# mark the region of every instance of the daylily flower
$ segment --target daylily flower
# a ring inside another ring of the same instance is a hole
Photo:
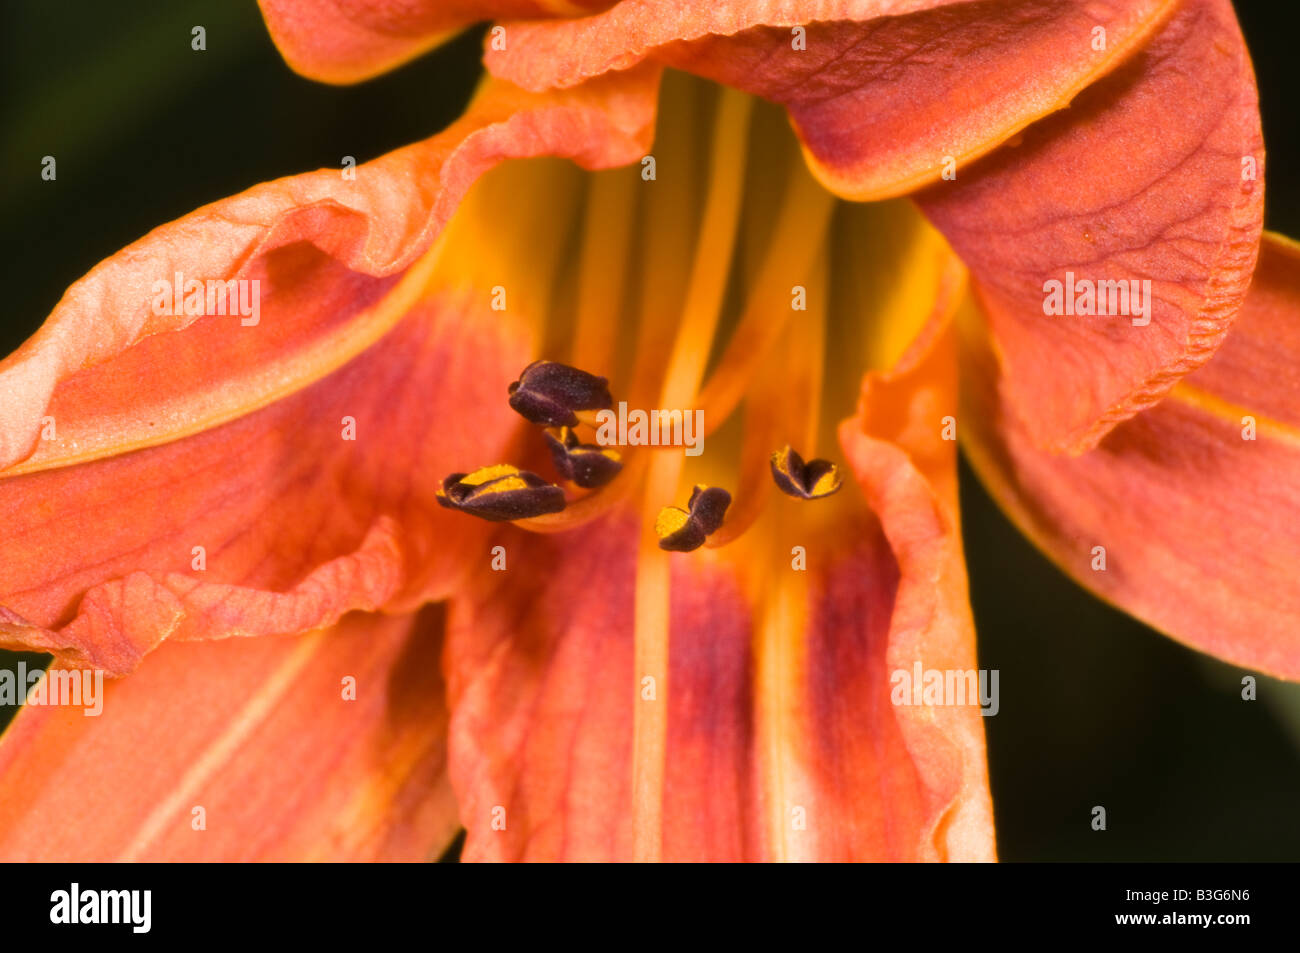
[[[1300,678],[1296,565],[1300,407],[1297,245],[1261,233],[1263,152],[1251,65],[1228,0],[650,2],[566,5],[514,0],[487,5],[421,0],[261,0],[272,37],[295,70],[330,83],[362,80],[426,51],[493,5],[484,84],[462,119],[440,133],[343,174],[328,169],[267,183],[157,229],[74,283],[40,331],[0,367],[0,506],[7,532],[0,586],[2,644],[113,675],[98,719],[69,708],[26,706],[0,741],[0,856],[7,858],[419,858],[437,856],[463,824],[466,859],[994,859],[982,720],[975,705],[895,705],[893,672],[978,668],[959,529],[954,436],[1022,529],[1082,585],[1189,645],[1259,671]],[[702,410],[708,453],[688,458],[679,447],[619,446],[617,473],[584,490],[565,481],[601,452],[588,429],[599,377],[631,408]],[[1093,282],[1150,281],[1149,318],[1044,314],[1045,287],[1069,273]],[[157,282],[259,281],[260,319],[157,306]],[[589,374],[586,400],[559,395],[538,376],[558,364]]]

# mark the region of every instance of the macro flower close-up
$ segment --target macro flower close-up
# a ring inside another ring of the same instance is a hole
[[[167,39],[249,109],[290,82],[321,125],[357,141],[320,147],[316,171],[238,163],[298,136],[304,120],[288,113],[242,132],[239,115],[194,117],[195,149],[243,184],[121,211],[130,240],[96,226],[61,258],[14,258],[67,289],[40,304],[0,365],[1,702],[18,710],[0,735],[0,861],[988,861],[1014,859],[1168,859],[1170,841],[1200,860],[1183,754],[1152,765],[1149,790],[1116,776],[1068,795],[1034,764],[1096,737],[1159,748],[1168,727],[1127,721],[1135,703],[1095,673],[1130,666],[1086,620],[1130,626],[1153,661],[1140,678],[1172,692],[1204,675],[1225,726],[1211,744],[1269,762],[1253,824],[1227,806],[1205,853],[1216,859],[1272,859],[1296,848],[1294,835],[1260,847],[1258,831],[1290,830],[1300,757],[1300,489],[1300,253],[1293,210],[1264,211],[1271,129],[1249,47],[1231,0],[576,0],[246,0]],[[26,190],[78,203],[96,137],[146,152],[184,123],[94,116],[96,105],[135,96],[78,82],[48,95],[80,104],[66,137],[51,113],[11,122]],[[415,116],[379,147],[339,111]],[[1066,727],[1035,726],[1034,698],[1063,691]],[[1136,811],[1167,815],[1169,841],[1133,833]],[[199,94],[152,80],[160,115]],[[1019,594],[1051,578],[1029,636]],[[1058,825],[1089,846],[1031,853]],[[473,88],[465,103],[410,71]],[[1011,596],[983,596],[985,571]]]

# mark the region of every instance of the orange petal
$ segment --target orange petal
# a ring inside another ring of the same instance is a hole
[[[500,280],[519,293],[531,281],[530,260],[514,246],[538,241],[516,209],[511,232],[479,248],[480,235],[455,233],[397,279],[369,276],[399,267],[440,229],[474,176],[504,155],[553,151],[597,164],[633,141],[610,132],[588,92],[532,110],[510,113],[512,96],[489,91],[478,124],[424,186],[399,152],[357,172],[389,203],[346,213],[333,198],[306,209],[289,204],[246,231],[231,224],[245,205],[289,201],[298,181],[264,186],[160,230],[98,268],[72,290],[37,337],[6,362],[6,436],[52,424],[52,434],[0,484],[8,547],[0,572],[0,645],[52,651],[66,662],[125,673],[159,641],[297,632],[333,623],[347,610],[413,605],[447,594],[485,538],[486,528],[437,507],[433,490],[447,473],[501,460],[520,423],[504,401],[505,389],[536,348],[535,307],[493,312],[491,286]],[[202,317],[182,330],[112,329],[115,320],[130,326],[130,289],[146,286],[160,257],[195,275],[216,259],[242,262],[251,254],[293,278],[272,296],[258,326],[244,328],[221,316]],[[344,257],[343,264],[302,243],[306,238]],[[634,138],[635,109],[616,118]],[[401,203],[423,201],[419,215]],[[654,82],[641,87],[653,101]]]
[[[1038,118],[1067,106],[1072,98],[1138,48],[1177,4],[1171,0],[1143,0],[1098,4],[1012,0],[997,4],[918,0],[848,0],[782,3],[694,2],[665,6],[655,0],[626,0],[603,13],[580,20],[508,24],[512,44],[503,50],[488,48],[485,61],[492,73],[529,89],[563,87],[652,58],[787,106],[814,173],[829,189],[846,198],[873,200],[900,195],[939,179],[949,158],[963,166],[993,149]],[[1092,45],[1097,28],[1105,32],[1104,49]]]
[[[1239,665],[1291,679],[1300,679],[1300,590],[1295,586],[1300,540],[1300,392],[1300,245],[1267,234],[1258,269],[1240,318],[1211,362],[1185,379],[1165,400],[1115,429],[1096,449],[1074,460],[1035,451],[1024,428],[997,398],[995,364],[975,320],[966,323],[963,343],[973,360],[962,420],[965,447],[980,478],[1024,532],[1069,575],[1110,602],[1186,644]]]
[[[725,547],[672,556],[667,738],[662,856],[668,860],[988,860],[995,856],[981,717],[972,707],[894,706],[891,673],[902,669],[975,670],[976,662],[956,513],[954,444],[942,440],[942,416],[955,410],[953,337],[943,332],[960,286],[941,296],[933,328],[890,377],[873,378],[864,392],[862,414],[841,427],[842,448],[862,483],[812,505],[780,497],[742,538]],[[452,713],[448,760],[467,832],[466,860],[622,860],[634,856],[631,803],[633,706],[652,703],[633,669],[633,643],[639,524],[630,505],[570,533],[540,536],[504,531],[508,569],[470,577],[451,605],[446,662]],[[791,565],[795,545],[806,550],[806,572]],[[902,427],[895,412],[901,406],[913,410]]]
[[[609,5],[601,0],[494,0],[486,4],[478,0],[258,0],[273,41],[290,66],[300,74],[324,82],[343,84],[364,80],[390,70],[428,51],[462,28],[483,20],[510,17],[524,18],[580,15]]]
[[[436,254],[415,263],[429,250],[474,181],[506,158],[565,156],[588,168],[624,164],[645,153],[651,136],[659,73],[650,69],[561,94],[533,95],[490,80],[462,118],[442,133],[353,169],[355,179],[328,169],[270,182],[203,208],[158,229],[101,263],[69,289],[36,335],[0,364],[0,466],[10,473],[59,466],[173,440],[241,416],[309,385],[362,352],[396,323],[419,295]],[[258,281],[261,304],[257,322],[231,314],[155,314],[155,282],[173,282],[178,272],[185,281]],[[53,437],[43,433],[53,417]]]
[[[958,509],[955,442],[948,429],[957,407],[956,339],[950,324],[964,287],[964,278],[945,268],[931,318],[891,371],[866,376],[857,416],[840,425],[840,441],[897,564],[897,585],[889,627],[885,662],[891,672],[915,670],[950,672],[977,672],[975,632],[970,607]],[[980,711],[971,706],[904,706],[894,707],[907,754],[918,770],[925,792],[923,819],[930,827],[932,847],[940,859],[993,860],[992,814]]]
[[[440,617],[433,611],[418,618],[353,615],[332,629],[294,638],[166,646],[152,655],[131,678],[103,684],[101,715],[88,717],[80,707],[25,706],[0,740],[0,860],[13,861],[418,861],[437,857],[457,831],[456,809],[445,774],[446,711],[438,665]]]
[[[54,652],[68,662],[125,674],[162,639],[193,639],[300,632],[332,623],[350,609],[414,603],[447,593],[486,539],[485,529],[437,506],[434,495],[440,477],[482,454],[485,461],[503,454],[519,423],[504,401],[505,385],[528,359],[532,342],[512,322],[490,314],[486,294],[476,303],[440,289],[407,314],[399,326],[342,370],[267,408],[189,438],[81,465],[42,471],[0,481],[0,511],[7,529],[6,559],[0,566],[0,600],[11,616],[0,628],[0,645]],[[355,439],[344,439],[350,420],[355,422]]]
[[[794,532],[779,537],[785,560],[768,579],[788,579],[760,589],[728,548],[673,557],[662,858],[666,860],[992,860],[993,836],[980,715],[970,708],[894,707],[890,674],[921,662],[926,669],[975,670],[974,644],[955,524],[939,514],[929,487],[898,450],[880,443],[850,457],[889,508],[884,533],[850,488],[857,519],[839,519],[831,536]],[[467,838],[466,860],[627,860],[633,856],[632,777],[633,705],[646,704],[633,670],[633,623],[638,522],[618,513],[599,524],[561,535],[502,536],[511,568],[475,577],[452,605],[446,659],[452,712],[448,757]],[[807,548],[808,572],[796,573],[790,565],[792,543]],[[781,546],[765,551],[770,566]],[[743,543],[765,532],[752,528]]]
[[[1229,0],[1189,0],[1144,50],[1116,73],[1079,95],[1069,110],[1029,128],[1021,141],[920,196],[921,207],[944,232],[979,280],[1005,370],[1006,399],[1034,442],[1049,449],[1080,452],[1094,445],[1111,427],[1161,399],[1185,373],[1207,362],[1231,325],[1244,298],[1257,255],[1263,215],[1262,144],[1252,68]],[[1069,274],[1088,281],[1150,281],[1149,309],[1145,317],[1046,315],[1047,281],[1067,282]],[[1257,163],[1259,179],[1247,177]]]

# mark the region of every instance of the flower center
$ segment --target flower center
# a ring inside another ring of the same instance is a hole
[[[636,857],[652,861],[660,855],[666,739],[672,560],[733,560],[753,598],[758,690],[769,698],[760,732],[777,791],[798,789],[783,698],[799,671],[799,637],[808,597],[798,573],[788,572],[791,553],[861,512],[864,504],[833,464],[815,455],[836,456],[835,423],[855,410],[863,372],[890,366],[929,315],[943,243],[905,202],[853,206],[838,202],[809,175],[782,113],[741,94],[671,73],[665,77],[653,154],[637,167],[586,174],[553,159],[508,163],[478,183],[444,236],[446,279],[504,290],[541,363],[529,366],[510,390],[510,404],[547,432],[521,446],[520,465],[548,466],[579,487],[559,513],[529,472],[478,488],[460,473],[445,492],[493,518],[525,504],[538,509],[515,524],[534,533],[565,531],[625,507],[640,513],[635,595],[633,808]],[[689,456],[679,444],[603,446],[593,413],[608,397],[626,414],[700,415],[709,452]]]

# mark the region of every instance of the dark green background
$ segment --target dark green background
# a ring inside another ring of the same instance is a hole
[[[316,85],[289,72],[271,45],[253,0],[5,1],[0,196],[6,240],[0,267],[8,303],[0,320],[0,352],[7,352],[35,330],[68,285],[100,260],[159,224],[261,181],[324,166],[337,167],[343,154],[364,161],[438,130],[460,113],[477,80],[481,30],[389,76],[350,89]],[[1004,860],[1300,860],[1300,828],[1295,815],[1300,787],[1300,687],[1260,679],[1260,702],[1240,701],[1240,671],[1184,648],[1098,602],[1061,575],[1021,539],[963,468],[963,508],[981,667],[1001,670],[1001,713],[986,721],[1000,855]],[[1268,227],[1300,237],[1300,141],[1292,110],[1298,84],[1289,3],[1238,2],[1239,14],[1256,62],[1268,152]],[[1109,830],[1090,830],[1090,808],[1107,807]],[[190,50],[190,27],[207,28],[207,52]],[[57,182],[40,180],[40,159],[57,156]]]

